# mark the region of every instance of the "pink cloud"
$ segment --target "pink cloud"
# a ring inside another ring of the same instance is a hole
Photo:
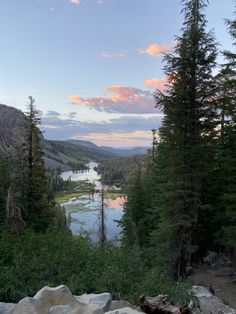
[[[121,86],[112,86],[105,89],[106,97],[102,97],[98,96],[96,97],[84,98],[79,95],[75,95],[69,96],[70,101],[75,104],[80,105],[85,105],[91,109],[95,109],[101,111],[121,113],[158,113],[157,109],[154,108],[154,102],[152,92],[143,90],[137,88]]]
[[[143,48],[139,49],[139,53],[142,54],[147,54],[154,57],[158,57],[165,53],[169,53],[171,51],[171,47],[168,45],[159,45],[154,43],[154,44],[149,45],[147,48]]]
[[[154,79],[145,80],[144,82],[144,86],[148,88],[148,89],[155,90],[155,89],[164,90],[165,87],[167,82],[166,81],[165,79],[158,79],[154,78]]]
[[[136,130],[138,131],[128,132],[119,132],[97,133],[92,133],[84,135],[81,135],[73,137],[75,139],[86,140],[91,141],[101,146],[125,147],[144,146],[149,146],[152,140],[152,136],[151,131],[144,131]]]

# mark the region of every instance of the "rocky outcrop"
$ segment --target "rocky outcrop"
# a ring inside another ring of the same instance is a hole
[[[0,302],[0,314],[11,314],[16,304],[10,303],[6,303]]]
[[[168,301],[167,296],[160,295],[160,296],[153,298],[145,298],[143,304],[143,312],[138,308],[136,308],[127,302],[121,300],[112,302],[110,293],[94,294],[86,294],[79,296],[74,296],[65,285],[62,285],[54,288],[44,287],[33,297],[27,297],[21,300],[18,304],[6,303],[0,303],[0,314],[105,314],[117,314],[164,313],[166,314],[171,313],[178,314],[182,313],[201,314],[236,314],[236,311],[228,306],[222,301],[211,293],[206,287],[198,286],[193,286],[193,291],[195,298],[188,306],[180,307],[172,306]]]
[[[53,288],[51,288],[46,286],[36,293],[34,297],[25,297],[24,299],[20,300],[18,304],[6,303],[0,303],[0,314],[99,314],[110,313],[112,299],[110,293],[94,294],[84,294],[80,296],[74,296],[70,291],[67,286],[63,285]],[[116,314],[123,313],[129,314],[130,313],[134,314],[141,312],[134,311],[130,308],[122,308],[121,312],[117,311],[113,303],[112,309],[114,309]]]
[[[236,314],[236,310],[233,309],[228,306],[221,300],[212,294],[206,287],[198,286],[194,286],[193,288],[193,292],[195,296],[197,299],[198,304],[197,308],[193,309],[194,313],[213,314]]]
[[[12,314],[59,314],[64,314],[62,313],[71,314],[103,314],[104,312],[99,305],[95,304],[85,304],[81,303],[74,297],[70,291],[66,286],[63,285],[58,287],[54,288],[45,287],[38,292],[34,297],[27,297],[21,300],[13,309]]]
[[[75,296],[75,297],[80,303],[87,304],[96,304],[101,309],[105,312],[109,310],[110,309],[111,301],[112,301],[111,296],[109,293],[104,293],[100,294],[84,294],[80,296]]]

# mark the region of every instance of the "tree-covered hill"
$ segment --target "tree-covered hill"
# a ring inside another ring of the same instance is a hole
[[[124,154],[123,150],[116,150],[108,147],[104,148],[98,146],[90,142],[77,140],[59,141],[45,140],[41,133],[41,137],[44,153],[45,165],[47,169],[60,169],[66,171],[66,170],[83,168],[84,164],[91,160],[98,161],[102,159],[111,158]],[[11,155],[16,153],[17,149],[24,143],[25,135],[24,125],[27,123],[26,115],[21,111],[15,108],[0,104],[0,151]],[[127,152],[130,154],[134,153],[137,151],[132,149]]]

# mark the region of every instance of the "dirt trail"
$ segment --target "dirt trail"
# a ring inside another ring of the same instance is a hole
[[[190,277],[194,284],[199,285],[212,287],[214,291],[216,296],[224,301],[228,305],[232,308],[236,309],[236,274],[235,270],[231,267],[215,266],[208,266],[199,266],[195,271]]]

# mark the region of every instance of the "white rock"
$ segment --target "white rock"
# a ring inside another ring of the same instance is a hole
[[[97,305],[93,305],[87,304],[89,305],[81,305],[76,307],[72,307],[69,305],[64,305],[54,306],[50,308],[49,313],[50,314],[104,314],[103,310],[99,309]]]
[[[236,310],[233,309],[226,305],[218,298],[211,293],[207,288],[199,286],[193,286],[193,291],[198,300],[200,310],[205,314],[213,314],[211,313],[218,314],[236,314]]]
[[[80,304],[77,300],[66,286],[63,285],[55,288],[44,287],[32,298],[27,297],[21,300],[15,307],[12,314],[46,314],[51,313],[62,314],[66,313],[67,314],[104,314],[103,310],[98,307],[100,306],[93,304]],[[68,310],[71,312],[64,312]]]
[[[107,293],[103,293],[101,294],[84,294],[80,296],[76,296],[76,298],[80,303],[87,304],[95,304],[99,306],[99,308],[105,311],[108,311],[110,307],[112,299],[111,296],[111,294]]]
[[[16,304],[10,303],[6,303],[0,302],[0,314],[11,314]]]
[[[34,297],[34,299],[38,301],[40,305],[45,307],[45,311],[47,308],[47,310],[51,307],[57,305],[67,305],[74,306],[78,305],[78,301],[76,299],[70,291],[67,286],[63,285],[54,288],[48,287],[47,286],[38,291]]]
[[[77,314],[78,312],[78,310],[74,309],[69,305],[60,305],[58,306],[54,306],[49,309],[49,314]]]
[[[202,297],[211,297],[212,295],[212,294],[209,290],[208,288],[201,286],[193,286],[192,289],[194,294],[197,298]]]
[[[134,308],[136,308],[127,301],[125,300],[114,300],[116,301],[112,301],[111,304],[110,308],[109,309],[110,311],[114,310],[112,311],[126,307]]]
[[[14,308],[12,313],[15,314],[23,314],[21,313],[28,314],[36,314],[40,313],[40,308],[38,302],[33,298],[27,297],[23,299],[19,301],[19,302]],[[46,313],[44,312],[42,312],[42,314]]]
[[[145,313],[143,312],[139,312],[141,311],[134,310],[128,307],[124,307],[124,308],[119,309],[107,312],[104,314],[136,314]]]

